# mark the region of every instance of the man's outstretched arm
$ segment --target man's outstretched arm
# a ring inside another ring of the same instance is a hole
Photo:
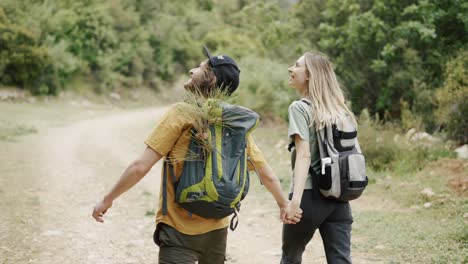
[[[135,185],[137,183],[148,173],[155,163],[159,161],[162,157],[159,153],[155,152],[152,148],[147,147],[139,158],[132,162],[123,173],[118,181],[107,195],[105,195],[102,201],[98,202],[94,208],[92,215],[95,220],[102,223],[104,223],[103,216],[112,205],[112,203],[115,199]]]

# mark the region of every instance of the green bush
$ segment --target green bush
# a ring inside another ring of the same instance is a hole
[[[456,140],[459,144],[464,144],[468,143],[468,117],[467,119],[468,108],[468,50],[461,50],[456,57],[447,64],[445,74],[446,76],[444,84],[437,92],[436,95],[438,107],[436,111],[438,122],[446,127],[447,132],[450,138]]]
[[[288,106],[297,96],[292,88],[288,88],[288,66],[269,59],[264,59],[252,56],[243,58],[238,62],[241,67],[241,79],[240,86],[237,93],[237,100],[240,104],[245,105],[259,112],[262,116],[271,117],[279,116],[287,121]]]
[[[383,125],[371,118],[368,111],[365,108],[361,113],[359,120],[359,127],[358,134],[361,147],[366,157],[367,164],[373,169],[379,171],[391,168],[392,164],[396,159],[398,154],[398,149],[393,141],[392,134],[390,131],[381,129]]]
[[[371,118],[367,110],[363,110],[360,116],[358,135],[362,150],[366,157],[366,163],[373,171],[385,171],[390,170],[403,175],[409,173],[419,171],[430,161],[434,161],[442,157],[454,157],[454,152],[450,150],[450,146],[438,139],[426,140],[414,140],[401,133],[403,129],[398,125],[387,122],[385,125],[377,119]]]
[[[424,131],[424,123],[422,117],[410,109],[409,105],[406,101],[402,100],[400,101],[401,113],[401,117],[400,117],[402,129],[407,130],[414,128],[420,131]]]
[[[46,47],[38,45],[37,38],[32,32],[25,28],[11,23],[5,15],[2,8],[0,6],[0,83],[8,85],[15,85],[27,88],[35,94],[54,94],[56,86],[53,76],[53,66],[51,58]]]

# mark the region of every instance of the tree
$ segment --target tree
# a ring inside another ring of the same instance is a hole
[[[299,5],[308,6],[309,10],[297,13],[298,17],[303,21],[318,25],[319,33],[309,37],[312,42],[317,41],[319,49],[331,56],[335,64],[337,73],[345,87],[350,91],[355,112],[365,108],[370,109],[372,114],[377,113],[388,118],[397,119],[401,114],[400,102],[407,102],[411,110],[422,116],[428,129],[435,126],[433,113],[435,105],[432,94],[440,85],[443,79],[442,69],[447,59],[452,56],[453,52],[467,43],[467,24],[465,16],[468,6],[461,1],[450,2],[430,0],[393,1],[373,0],[348,0],[344,1],[328,0],[324,8],[319,2],[300,1]],[[317,22],[305,15],[312,10],[323,10]]]
[[[28,88],[35,94],[52,94],[56,92],[52,74],[53,68],[50,57],[46,48],[37,44],[37,36],[24,27],[13,24],[6,15],[0,6],[0,83]]]
[[[445,78],[444,85],[436,92],[437,106],[437,118],[439,123],[447,127],[449,137],[455,140],[460,144],[464,144],[468,143],[468,118],[467,120],[468,107],[468,50],[461,50],[456,57],[447,63],[445,71]]]

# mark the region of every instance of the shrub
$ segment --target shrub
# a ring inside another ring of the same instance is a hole
[[[438,107],[436,113],[439,123],[445,126],[449,137],[462,144],[468,143],[468,120],[466,116],[468,112],[468,50],[461,50],[456,57],[447,64],[445,74],[446,76],[444,84],[437,92],[436,95]]]
[[[402,129],[399,125],[388,122],[384,124],[377,119],[372,119],[366,109],[360,114],[360,124],[358,134],[360,145],[366,157],[366,163],[372,170],[379,171],[391,170],[397,173],[404,174],[419,171],[430,161],[436,160],[442,157],[453,157],[454,153],[450,149],[448,145],[440,140],[435,139],[429,140],[415,140],[401,134]]]
[[[0,83],[8,85],[15,85],[27,88],[35,94],[54,94],[56,90],[56,84],[53,75],[53,67],[51,58],[46,47],[38,45],[36,36],[26,28],[10,23],[4,14],[2,8],[0,8]]]
[[[373,169],[378,171],[391,168],[392,164],[397,157],[398,153],[398,149],[394,143],[389,131],[381,129],[382,127],[378,120],[373,120],[370,116],[368,110],[364,109],[359,117],[360,123],[358,132],[359,140],[362,149],[366,157],[367,165]]]
[[[287,82],[288,75],[287,70],[288,66],[269,59],[254,57],[252,56],[243,58],[238,62],[241,67],[241,82],[237,94],[237,99],[240,104],[250,107],[264,116],[270,117],[275,116],[279,116],[285,120],[287,119],[288,107],[291,102],[297,97],[293,89],[289,88]]]

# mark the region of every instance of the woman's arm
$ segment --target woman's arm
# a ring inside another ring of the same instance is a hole
[[[291,218],[294,214],[294,213],[300,209],[300,205],[304,189],[305,184],[308,174],[309,169],[311,162],[311,158],[310,147],[309,142],[304,140],[297,134],[294,135],[294,140],[296,148],[296,157],[294,169],[294,185],[293,194],[290,205],[286,212],[287,214],[286,218]]]

